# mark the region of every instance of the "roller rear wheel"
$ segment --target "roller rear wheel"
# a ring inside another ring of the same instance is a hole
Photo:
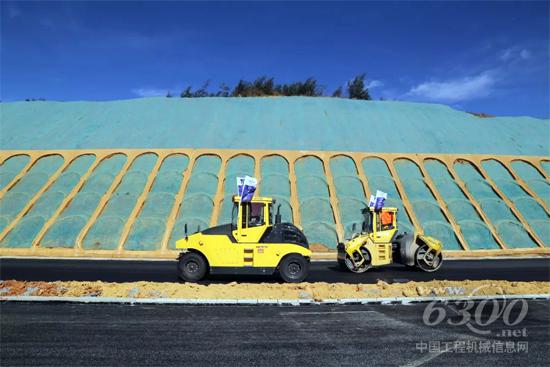
[[[309,261],[301,255],[296,254],[292,254],[287,256],[282,259],[279,265],[278,271],[283,281],[291,283],[295,283],[304,281],[308,274],[309,270]]]

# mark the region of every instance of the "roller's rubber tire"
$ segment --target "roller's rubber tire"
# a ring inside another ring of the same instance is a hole
[[[193,252],[188,252],[180,256],[178,263],[178,274],[181,279],[187,282],[197,282],[204,278],[206,274],[208,269],[208,265],[204,257],[200,254]]]
[[[304,281],[308,274],[309,270],[309,261],[301,255],[296,254],[292,254],[284,257],[281,261],[278,267],[278,272],[282,280],[288,283],[296,283]]]

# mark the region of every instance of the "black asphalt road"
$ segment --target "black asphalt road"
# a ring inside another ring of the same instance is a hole
[[[550,281],[550,259],[546,258],[528,259],[468,260],[458,260],[446,261],[440,270],[434,273],[426,273],[400,265],[393,265],[368,271],[362,275],[340,270],[336,262],[325,261],[311,263],[310,273],[307,282],[317,282],[374,283],[381,279],[387,282],[425,281],[434,279],[459,280],[499,280],[522,281]],[[62,280],[89,281],[98,280],[112,282],[151,281],[164,282],[177,282],[176,261],[66,260],[34,259],[12,259],[2,258],[0,262],[0,276],[1,280],[52,281]],[[280,280],[267,276],[216,276],[208,279],[204,283],[236,281],[261,282],[275,282]]]
[[[384,366],[547,366],[550,359],[550,301],[525,301],[527,312],[522,320],[520,304],[513,305],[507,317],[501,316],[487,326],[481,327],[474,322],[469,323],[487,334],[474,333],[467,325],[453,326],[449,323],[459,323],[464,317],[458,313],[464,306],[435,304],[443,308],[444,318],[437,326],[428,326],[422,321],[427,304],[401,305],[307,306],[292,307],[270,306],[208,306],[76,304],[29,303],[2,303],[1,308],[0,362],[2,366],[284,366],[357,366],[361,365]],[[506,310],[511,304],[487,302],[481,309],[481,322],[486,323],[494,307]],[[521,320],[511,327],[504,323]]]

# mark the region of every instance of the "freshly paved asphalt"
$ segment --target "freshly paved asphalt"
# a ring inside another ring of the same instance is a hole
[[[335,261],[311,262],[310,273],[306,281],[313,282],[376,283],[379,279],[390,283],[411,281],[424,281],[436,279],[447,280],[497,280],[524,281],[550,281],[550,258],[536,258],[532,259],[459,260],[446,261],[436,273],[426,273],[400,265],[394,265],[370,270],[362,275],[340,270]],[[141,281],[178,282],[175,261],[134,261],[100,260],[62,260],[40,259],[17,259],[1,258],[0,263],[0,279],[5,280],[13,279],[31,281],[55,281],[59,280],[123,282]],[[208,278],[204,283],[220,283],[232,281],[261,282],[278,282],[277,277],[265,276],[218,276]]]
[[[211,366],[354,366],[361,365],[384,366],[546,366],[550,356],[550,301],[534,300],[526,302],[528,315],[521,319],[519,303],[510,309],[508,321],[520,320],[515,326],[505,325],[503,316],[481,329],[490,333],[484,335],[473,332],[466,325],[454,326],[448,322],[459,323],[463,318],[460,305],[436,304],[444,308],[445,316],[440,324],[430,327],[423,322],[423,314],[428,304],[400,305],[307,306],[290,307],[276,306],[199,306],[31,303],[1,303],[0,361],[2,366]],[[509,299],[507,305],[487,303],[481,308],[482,322],[486,321],[495,306],[502,310],[511,305]],[[500,336],[503,330],[518,330],[515,335]],[[527,347],[527,351],[517,351],[520,342]],[[505,349],[506,342],[514,344],[514,349]],[[481,354],[481,343],[490,348]],[[463,349],[469,342],[472,349]],[[446,344],[450,350],[443,353]],[[457,341],[464,344],[455,347]]]

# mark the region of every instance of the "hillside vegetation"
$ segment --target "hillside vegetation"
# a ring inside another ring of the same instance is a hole
[[[210,82],[206,81],[200,88],[193,90],[193,86],[189,86],[181,92],[180,97],[185,98],[216,97],[250,97],[273,96],[308,96],[313,97],[324,96],[325,89],[315,78],[311,77],[304,81],[300,81],[280,84],[275,82],[273,77],[262,76],[252,81],[241,80],[232,88],[223,83],[219,87],[215,92],[209,91]],[[331,93],[331,97],[364,100],[371,100],[371,95],[368,89],[365,85],[365,74],[361,74],[346,83],[345,92],[341,86]],[[173,95],[169,90],[166,97],[173,97]]]

